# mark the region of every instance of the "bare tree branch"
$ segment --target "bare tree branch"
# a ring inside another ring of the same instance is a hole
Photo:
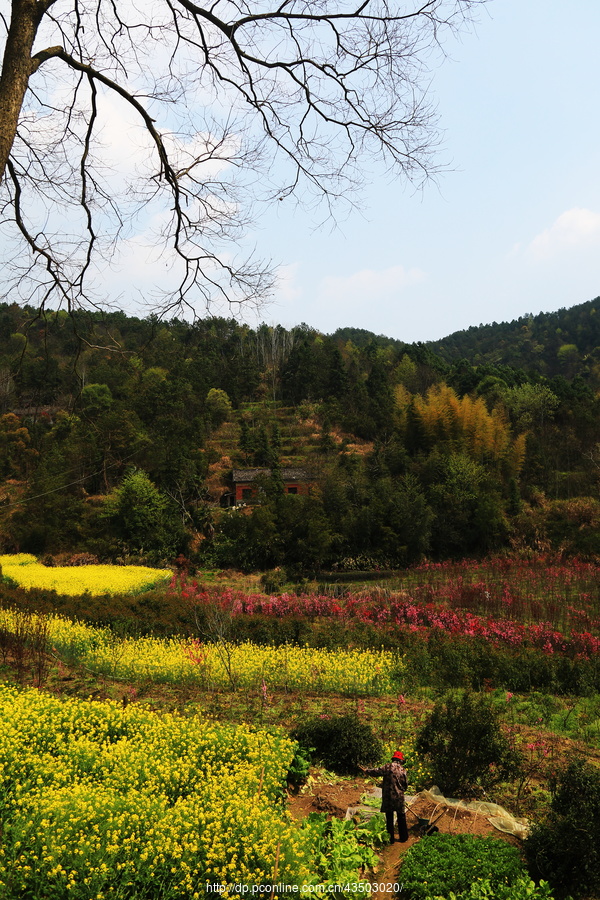
[[[52,302],[69,308],[102,308],[119,298],[102,290],[108,260],[141,237],[151,219],[162,223],[156,243],[163,248],[174,279],[152,302],[161,312],[203,311],[219,298],[229,303],[262,303],[273,285],[268,266],[239,251],[255,204],[294,195],[310,204],[321,198],[331,212],[337,201],[351,202],[369,157],[381,161],[402,178],[418,183],[435,173],[436,116],[427,95],[428,68],[445,32],[462,27],[482,0],[278,0],[216,0],[206,7],[190,0],[152,0],[139,6],[130,0],[11,0],[10,13],[0,12],[6,34],[0,82],[0,229],[20,249],[11,287],[42,307]],[[140,146],[111,161],[110,130],[118,113],[123,134],[139,136]]]

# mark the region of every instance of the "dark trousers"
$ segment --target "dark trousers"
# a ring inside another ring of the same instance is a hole
[[[406,842],[408,839],[408,832],[404,808],[397,808],[396,810],[386,811],[386,825],[390,838],[390,842],[394,843],[394,813],[396,813],[397,817],[399,840],[401,842]]]

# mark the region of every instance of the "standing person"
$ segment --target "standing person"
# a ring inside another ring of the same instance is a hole
[[[396,751],[393,755],[391,762],[379,768],[368,769],[362,766],[358,766],[366,775],[383,777],[381,810],[386,816],[386,825],[391,843],[395,843],[394,830],[394,811],[397,816],[398,824],[399,842],[405,842],[409,839],[404,804],[404,795],[408,784],[406,771],[403,765],[404,758],[401,751]]]

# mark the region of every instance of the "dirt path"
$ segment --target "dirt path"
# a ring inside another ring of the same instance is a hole
[[[399,872],[401,860],[410,847],[421,839],[415,834],[410,832],[407,843],[396,843],[383,848],[380,854],[380,864],[371,881],[372,889],[371,897],[380,900],[393,900],[396,893],[396,885],[401,884],[401,876]]]

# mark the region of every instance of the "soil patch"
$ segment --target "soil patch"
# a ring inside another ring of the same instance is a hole
[[[358,806],[362,795],[370,790],[370,786],[362,779],[358,778],[351,781],[346,780],[318,782],[308,791],[289,797],[289,810],[294,818],[301,819],[307,816],[312,812],[324,812],[331,816],[345,819],[347,808]]]
[[[417,797],[407,812],[407,822],[409,830],[416,831],[416,821],[415,816],[426,819],[433,823],[441,834],[469,834],[481,837],[488,837],[492,836],[506,841],[520,847],[520,841],[512,835],[503,832],[494,827],[487,819],[485,815],[472,810],[456,807],[441,806],[429,800],[425,800]]]

